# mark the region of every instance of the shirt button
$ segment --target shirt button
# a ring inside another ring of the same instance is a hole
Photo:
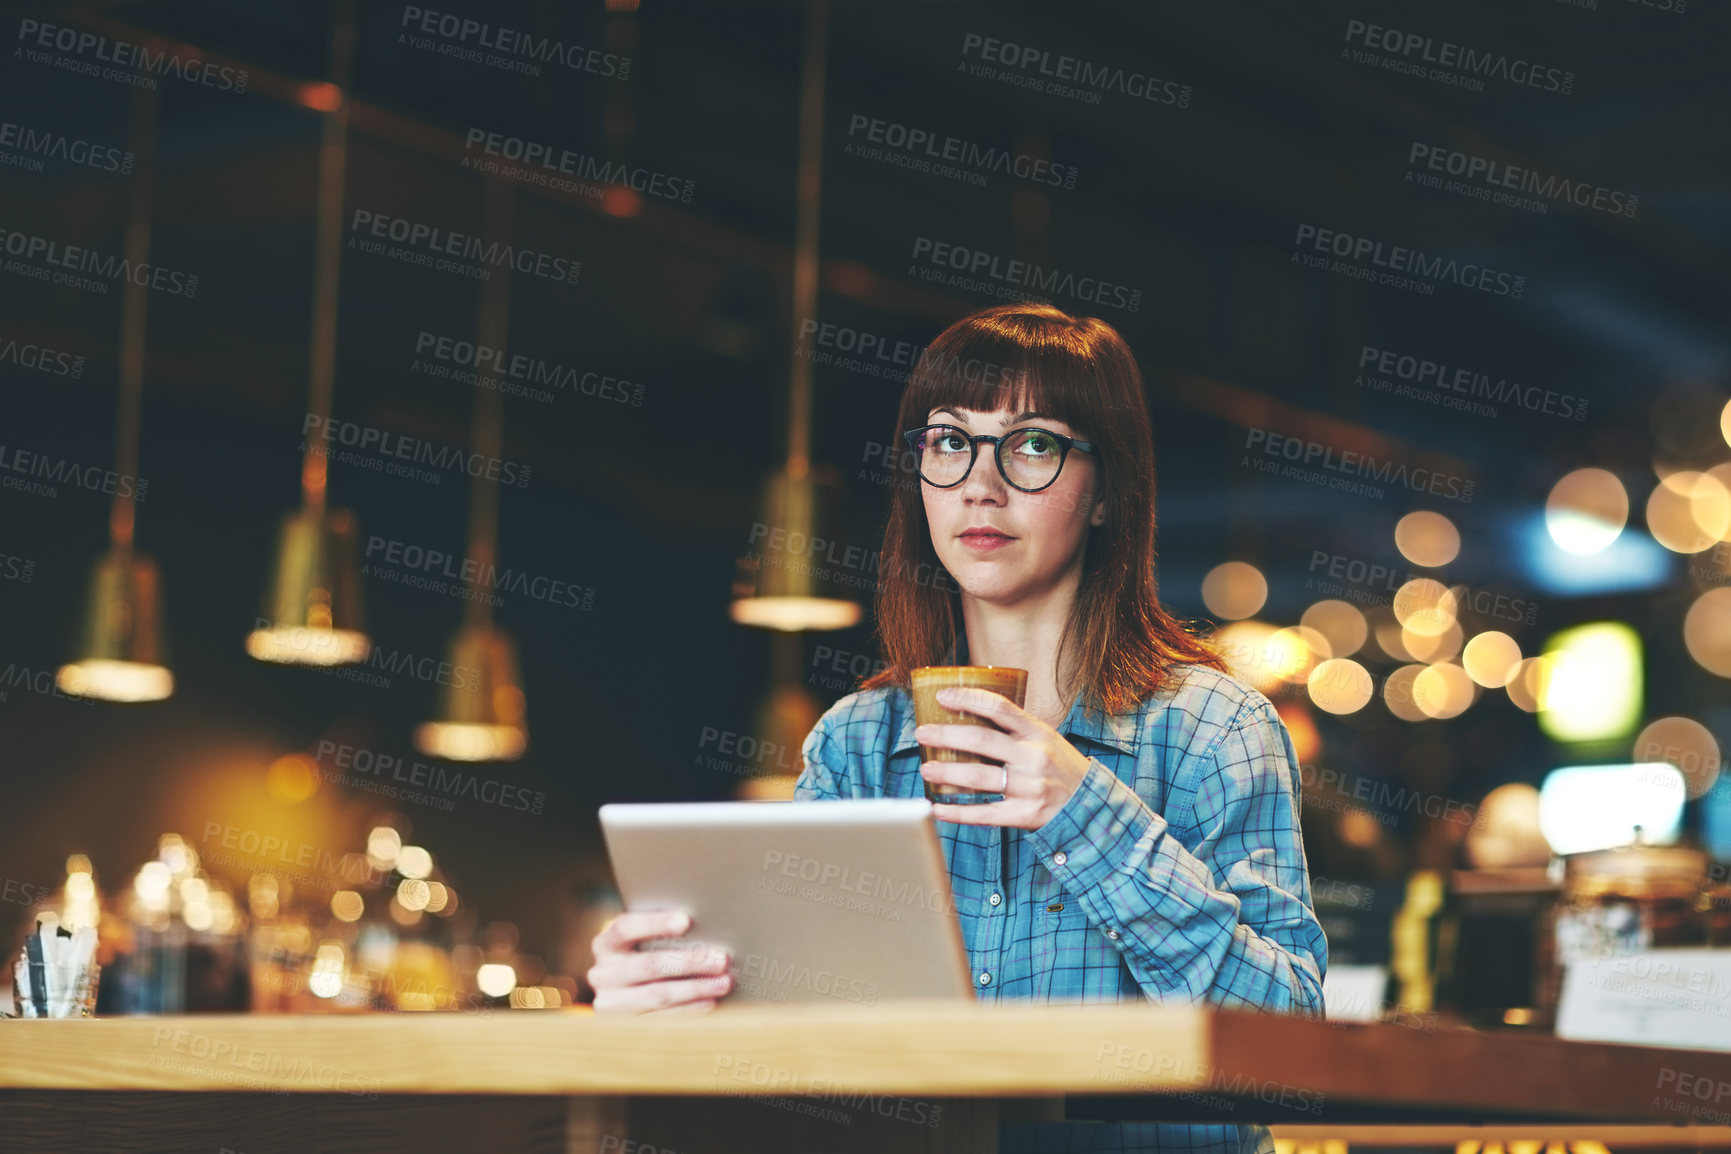
[[[1002,900],[1001,895],[997,892],[992,892],[989,896],[989,903],[994,907],[999,905]]]
[[[1120,936],[1119,932],[1115,930],[1106,930],[1106,936],[1112,940],[1118,940]]]
[[[1067,854],[1061,850],[1053,854],[1052,860],[1054,865],[1063,866],[1067,861]]]
[[[992,977],[989,972],[981,972],[978,979],[980,986],[986,986],[991,983]]]

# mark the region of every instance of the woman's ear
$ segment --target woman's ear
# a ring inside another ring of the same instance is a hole
[[[1096,503],[1090,517],[1090,524],[1097,527],[1103,524],[1105,519],[1105,500]]]

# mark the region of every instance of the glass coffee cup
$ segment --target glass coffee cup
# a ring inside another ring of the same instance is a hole
[[[939,689],[957,687],[981,688],[1001,694],[1020,707],[1024,702],[1028,672],[1023,669],[993,666],[929,666],[912,669],[911,675],[916,724],[963,724],[999,728],[977,714],[945,707],[938,702],[936,694]],[[1001,793],[927,781],[925,787],[927,800],[951,804],[988,804],[1004,800]],[[921,744],[921,761],[974,763],[1001,766],[1001,761],[968,751],[929,746]]]

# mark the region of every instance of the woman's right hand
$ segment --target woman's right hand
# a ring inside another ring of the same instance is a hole
[[[593,1005],[596,1013],[702,1012],[712,1009],[733,986],[727,952],[717,947],[696,944],[640,950],[636,947],[644,941],[681,935],[690,928],[690,916],[678,911],[643,911],[621,913],[592,940],[595,962],[585,977],[595,992]]]

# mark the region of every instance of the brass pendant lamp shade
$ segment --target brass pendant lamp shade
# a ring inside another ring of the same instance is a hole
[[[449,661],[454,674],[442,689],[436,719],[417,726],[413,735],[416,747],[427,755],[465,762],[514,760],[523,756],[527,746],[525,703],[514,642],[505,631],[487,622],[463,626],[451,646]]]
[[[752,549],[738,561],[730,615],[737,624],[784,631],[829,630],[852,627],[861,619],[861,605],[845,596],[845,588],[836,579],[849,574],[868,579],[863,560],[851,567],[848,562],[853,555],[840,544],[844,539],[841,532],[842,484],[834,469],[820,466],[798,475],[787,469],[771,477],[764,487],[758,518],[751,529]]]
[[[841,531],[844,490],[835,469],[811,462],[813,383],[811,360],[796,354],[791,358],[787,416],[788,450],[785,465],[765,482],[747,554],[737,560],[730,616],[738,624],[786,632],[844,629],[859,623],[862,607],[848,595],[847,575],[866,577],[859,548],[848,549]],[[818,236],[821,184],[821,155],[828,0],[810,0],[805,28],[796,183],[796,232],[794,250],[792,319],[796,332],[803,319],[818,315]]]
[[[521,759],[527,748],[526,701],[515,644],[507,632],[492,622],[492,592],[482,575],[494,572],[498,555],[499,482],[494,478],[478,474],[470,479],[470,511],[467,560],[473,562],[463,620],[448,651],[452,676],[442,688],[434,717],[414,728],[415,747],[425,755],[463,762],[506,761]],[[482,286],[477,319],[477,344],[491,348],[506,348],[509,334],[509,278],[496,277]],[[482,458],[495,459],[503,455],[503,402],[497,390],[481,389],[475,392],[470,449]],[[484,184],[485,234],[489,243],[509,245],[512,235],[515,196],[507,182],[491,177]]]
[[[260,660],[279,663],[328,666],[364,661],[371,646],[362,624],[362,593],[358,565],[358,532],[355,517],[346,509],[323,511],[305,507],[288,515],[283,522],[272,576],[260,618],[246,640],[247,653]]]
[[[138,476],[141,446],[142,391],[144,386],[148,292],[136,279],[129,278],[122,291],[116,426],[116,473],[130,482],[116,488],[108,519],[109,546],[93,568],[80,634],[73,659],[59,668],[55,683],[63,693],[116,702],[160,701],[172,695],[175,681],[168,665],[160,573],[153,559],[134,548],[137,515],[145,484]],[[153,200],[157,99],[155,89],[138,89],[133,94],[129,138],[136,158],[125,239],[127,260],[136,267],[148,263]]]
[[[153,559],[124,546],[110,548],[98,562],[92,576],[77,659],[59,668],[56,681],[62,692],[116,702],[160,701],[172,695],[175,680],[168,666],[159,573]]]
[[[332,666],[364,661],[371,647],[363,627],[357,521],[349,510],[328,506],[328,459],[320,442],[309,436],[304,447],[301,471],[302,505],[282,522],[271,580],[265,591],[262,613],[246,639],[246,651],[256,659],[273,663]],[[331,416],[336,362],[337,303],[341,254],[341,219],[348,139],[349,91],[355,36],[352,0],[333,0],[329,72],[337,100],[325,111],[315,211],[313,298],[307,414],[327,423]]]

